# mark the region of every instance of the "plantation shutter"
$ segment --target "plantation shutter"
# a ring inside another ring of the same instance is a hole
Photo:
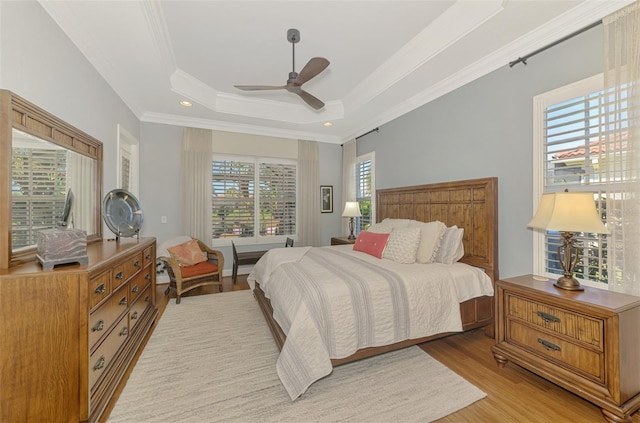
[[[372,160],[367,159],[356,163],[356,200],[359,204],[362,215],[361,217],[357,218],[357,233],[368,228],[373,222],[373,217],[371,212],[372,194]]]
[[[39,231],[56,227],[64,208],[67,186],[66,151],[61,149],[38,149],[13,147],[12,180],[12,248],[19,248],[36,244]]]
[[[260,236],[277,235],[296,235],[296,164],[271,163],[261,162],[259,176],[260,184]]]
[[[213,209],[212,222],[214,239],[227,236],[244,237],[254,237],[254,215],[255,205],[254,201],[255,185],[255,162],[228,160],[222,160],[213,160],[212,169],[212,178],[213,196],[212,201]]]
[[[604,197],[605,183],[603,171],[605,165],[603,140],[603,91],[598,91],[545,107],[544,115],[544,192],[579,191],[594,192],[594,200],[602,218],[606,222],[606,202]],[[578,253],[580,260],[575,272],[579,278],[603,282],[607,279],[606,260],[606,235],[579,233],[575,236],[582,245]],[[559,232],[547,231],[545,238],[545,272],[562,275],[563,271],[558,260],[558,247],[563,243]]]

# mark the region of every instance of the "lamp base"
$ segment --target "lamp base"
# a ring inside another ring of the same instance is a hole
[[[583,291],[584,289],[576,279],[572,277],[561,276],[554,284],[555,287],[567,290],[579,291]]]
[[[356,236],[352,233],[346,238],[350,240],[355,240],[356,238]]]

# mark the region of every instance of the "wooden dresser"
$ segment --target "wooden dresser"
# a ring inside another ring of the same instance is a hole
[[[0,421],[13,423],[30,422],[72,422],[97,421],[157,315],[155,299],[155,238],[99,241],[88,246],[88,265],[71,264],[44,271],[35,261],[0,271],[0,333],[3,337],[0,352]]]
[[[557,384],[600,407],[606,422],[632,422],[631,415],[640,408],[640,298],[604,290],[586,287],[584,291],[568,291],[553,287],[553,281],[538,281],[531,275],[497,281],[496,286],[496,345],[492,348],[493,354],[500,367],[504,366],[509,360]]]

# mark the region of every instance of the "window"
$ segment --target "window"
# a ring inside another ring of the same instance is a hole
[[[56,227],[64,208],[67,188],[67,151],[61,148],[15,147],[11,150],[13,156],[12,165],[12,248],[16,249],[37,244],[38,231]]]
[[[118,125],[118,163],[117,186],[132,193],[137,197],[139,194],[139,176],[138,167],[139,145],[138,140],[134,137],[120,125]]]
[[[217,155],[213,158],[212,171],[212,228],[214,243],[216,239],[233,238],[240,238],[250,242],[278,242],[296,233],[296,193],[297,165],[295,161],[282,159],[278,160],[249,157],[237,157]]]
[[[375,153],[373,152],[356,158],[356,201],[359,203],[362,215],[356,221],[356,233],[367,229],[371,224],[375,223],[375,176]]]
[[[625,154],[626,144],[623,139],[608,145],[604,145],[605,99],[602,75],[596,76],[534,97],[534,140],[536,153],[534,157],[534,202],[536,207],[542,193],[568,190],[593,192],[597,208],[606,224],[606,178],[607,172],[606,149],[615,154]],[[607,236],[580,232],[577,236],[579,261],[576,270],[576,276],[588,285],[597,286],[607,282]],[[558,258],[558,247],[562,242],[559,232],[548,231],[544,234],[534,233],[534,272],[552,277],[563,274]],[[618,177],[608,183],[623,183]]]

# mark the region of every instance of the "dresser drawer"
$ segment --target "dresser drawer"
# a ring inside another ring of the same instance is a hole
[[[123,267],[124,272],[126,281],[142,269],[143,259],[143,253],[141,252],[129,258],[124,262]]]
[[[104,334],[108,332],[113,323],[126,311],[129,302],[128,298],[128,286],[124,286],[117,290],[108,301],[93,312],[89,318],[89,345],[90,349],[94,349],[96,343]]]
[[[132,304],[135,300],[146,287],[150,285],[152,276],[151,272],[156,270],[149,267],[147,267],[132,280],[129,284],[129,295],[130,301]]]
[[[140,321],[144,313],[149,305],[151,301],[151,295],[150,288],[151,287],[147,286],[138,298],[133,304],[130,309],[129,316],[129,325],[131,330],[134,331],[137,323]]]
[[[147,267],[148,266],[154,262],[154,258],[153,247],[147,247],[143,252],[143,268]],[[153,270],[155,271],[155,267]],[[156,266],[151,266],[154,267]]]
[[[507,342],[515,343],[524,349],[535,354],[541,355],[558,365],[563,367],[567,367],[572,371],[577,371],[589,378],[599,383],[603,383],[605,379],[603,354],[595,350],[578,345],[568,341],[565,337],[556,336],[517,321],[509,320],[507,323]]]
[[[96,277],[91,279],[89,285],[89,308],[92,309],[104,299],[110,295],[111,291],[111,272],[107,271]]]
[[[113,329],[96,350],[90,355],[89,364],[89,386],[92,392],[96,383],[112,361],[119,349],[127,339],[129,334],[128,320],[128,316],[125,316],[119,320]]]
[[[548,330],[555,332],[559,335],[565,336],[577,341],[596,347],[599,351],[603,351],[603,337],[604,329],[602,320],[589,317],[559,308],[551,306],[507,293],[505,296],[507,318],[512,319],[517,319]]]

